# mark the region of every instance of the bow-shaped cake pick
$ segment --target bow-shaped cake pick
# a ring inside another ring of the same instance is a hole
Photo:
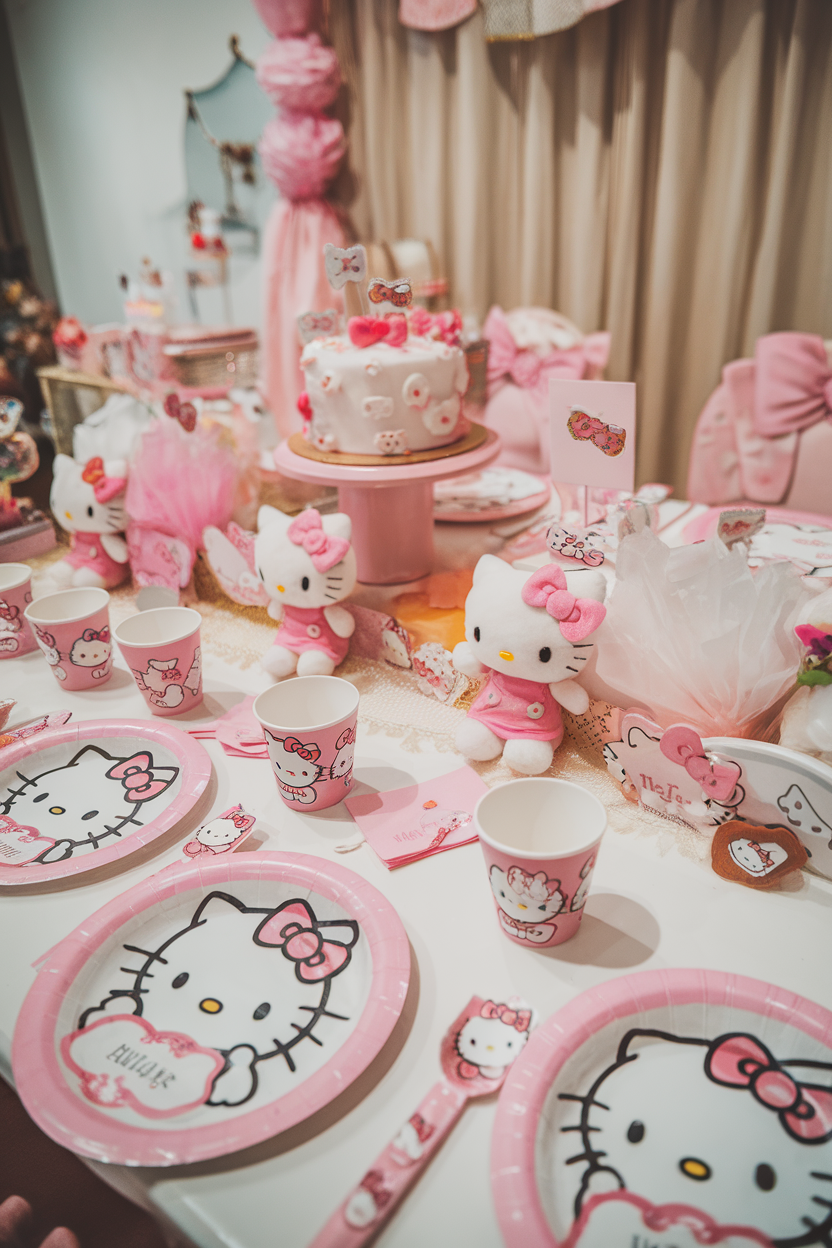
[[[379,1155],[357,1185],[312,1242],[308,1248],[358,1248],[375,1236],[427,1165],[459,1117],[469,1098],[498,1092],[513,1061],[523,1049],[535,1020],[534,1013],[526,1004],[513,999],[505,1003],[473,997],[442,1038],[439,1055],[444,1073],[394,1138]]]

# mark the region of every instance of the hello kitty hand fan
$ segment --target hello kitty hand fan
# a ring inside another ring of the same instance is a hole
[[[534,1011],[515,999],[504,1004],[474,996],[443,1036],[439,1051],[444,1076],[433,1087],[396,1136],[380,1154],[358,1184],[313,1241],[309,1248],[358,1248],[376,1235],[431,1159],[460,1116],[469,1098],[499,1091],[513,1061],[523,1050],[534,1022]]]

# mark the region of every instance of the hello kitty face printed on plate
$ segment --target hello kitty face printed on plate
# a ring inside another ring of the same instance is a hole
[[[210,775],[210,761],[202,746],[176,730],[127,721],[89,722],[48,729],[4,749],[0,774],[0,814],[8,824],[28,829],[38,838],[28,855],[0,851],[0,878],[4,884],[47,880],[82,871],[133,852],[171,827],[196,803]]]
[[[404,1001],[410,956],[404,932],[390,905],[367,883],[342,868],[304,855],[228,854],[175,865],[110,903],[60,946],[32,990],[19,1018],[13,1063],[27,1107],[57,1139],[73,1139],[85,1154],[138,1164],[177,1164],[242,1148],[302,1120],[340,1092],[363,1070],[387,1038]]]
[[[665,971],[628,976],[583,994],[555,1014],[509,1074],[496,1125],[492,1175],[500,1222],[509,1248],[631,1248],[632,1244],[679,1248],[713,1244],[734,1248],[764,1245],[783,1248],[832,1243],[832,1014],[789,993],[754,980],[707,971]],[[526,1212],[522,1239],[511,1230],[512,1210],[522,1205]]]

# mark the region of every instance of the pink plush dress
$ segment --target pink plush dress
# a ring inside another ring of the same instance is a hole
[[[505,740],[523,739],[559,742],[564,732],[560,707],[552,695],[547,684],[509,676],[490,669],[487,681],[468,713],[468,717],[484,724],[498,737]]]
[[[64,560],[74,568],[88,568],[102,576],[106,588],[116,587],[125,579],[129,572],[128,562],[118,563],[108,555],[102,544],[100,534],[77,532],[72,535],[71,551]]]
[[[274,643],[298,654],[311,650],[321,651],[337,665],[343,661],[349,649],[349,639],[338,636],[327,622],[324,608],[299,608],[286,605],[284,609],[284,615]]]

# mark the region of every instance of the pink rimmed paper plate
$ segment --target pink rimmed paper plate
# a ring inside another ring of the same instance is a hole
[[[101,720],[73,723],[46,731],[0,750],[0,884],[7,886],[47,882],[93,869],[129,855],[165,833],[193,809],[211,777],[211,761],[202,744],[170,725],[138,720]]]
[[[98,1161],[151,1166],[186,1164],[234,1152],[286,1130],[328,1104],[363,1072],[385,1044],[404,1006],[410,971],[409,944],[401,922],[388,901],[365,880],[339,865],[301,854],[246,853],[202,863],[172,865],[103,907],[58,945],[42,968],[22,1007],[14,1035],[12,1061],[16,1087],[30,1115],[57,1143]]]
[[[538,1028],[510,1071],[500,1097],[492,1148],[492,1183],[499,1222],[508,1248],[671,1248],[824,1245],[832,1243],[832,1013],[796,994],[760,981],[713,971],[682,969],[626,975],[583,993]]]

